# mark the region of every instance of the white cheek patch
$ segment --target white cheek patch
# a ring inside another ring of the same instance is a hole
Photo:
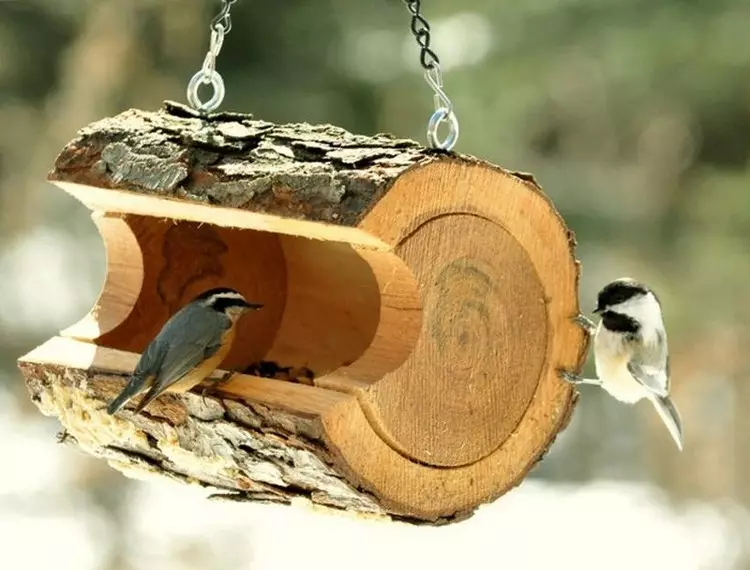
[[[628,316],[636,320],[640,324],[644,340],[648,342],[657,330],[663,330],[664,326],[662,317],[661,308],[653,294],[649,293],[628,300],[615,306],[611,307],[612,311]]]

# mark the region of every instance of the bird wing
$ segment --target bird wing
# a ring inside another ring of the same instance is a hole
[[[152,376],[157,374],[162,364],[167,353],[168,347],[167,343],[158,336],[148,345],[142,354],[135,368],[133,375],[135,377],[143,377]]]
[[[208,358],[215,354],[221,347],[221,341],[226,331],[231,325],[231,320],[218,313],[208,312],[201,314],[199,323],[188,312],[180,311],[169,320],[157,336],[158,340],[175,339],[168,346],[159,370],[149,390],[141,400],[135,410],[137,414],[170,386],[177,382]]]
[[[654,341],[648,343],[642,342],[634,343],[633,354],[628,362],[627,367],[633,378],[654,394],[663,397],[668,395],[669,388],[670,366],[668,350],[665,332],[658,330]]]
[[[122,391],[109,404],[107,410],[110,416],[120,409],[130,400],[149,386],[158,372],[167,353],[167,344],[158,338],[155,339],[147,346],[137,364],[135,369],[128,383]]]
[[[221,314],[209,312],[201,316],[201,323],[191,322],[188,314],[174,315],[183,317],[170,321],[159,336],[163,335],[180,341],[169,345],[154,384],[155,390],[159,393],[178,381],[205,360],[209,358],[217,352],[221,346],[221,341],[226,331],[231,325],[231,321]]]

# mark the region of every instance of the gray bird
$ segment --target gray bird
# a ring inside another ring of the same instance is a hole
[[[240,317],[248,311],[260,309],[263,305],[248,303],[240,293],[228,288],[215,288],[201,294],[171,317],[141,355],[131,379],[119,395],[107,407],[108,414],[114,414],[136,395],[149,389],[135,409],[135,414],[141,411],[163,392],[186,392],[201,382],[216,369],[229,352],[233,342],[237,323]]]

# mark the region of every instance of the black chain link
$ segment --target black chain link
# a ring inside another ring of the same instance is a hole
[[[438,57],[430,47],[430,26],[426,19],[421,15],[421,0],[404,0],[407,8],[412,15],[411,24],[411,30],[420,48],[420,63],[425,70],[432,69],[440,64]]]
[[[220,24],[223,28],[224,34],[228,34],[232,27],[230,12],[232,5],[239,0],[222,0],[223,5],[219,13],[211,22],[212,29],[217,30]]]

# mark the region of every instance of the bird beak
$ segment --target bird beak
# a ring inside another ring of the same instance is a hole
[[[257,310],[263,308],[263,306],[262,304],[252,303],[248,303],[248,309],[253,310]]]
[[[597,314],[602,312],[603,309],[601,307],[597,306],[597,307],[593,309],[593,313]]]

